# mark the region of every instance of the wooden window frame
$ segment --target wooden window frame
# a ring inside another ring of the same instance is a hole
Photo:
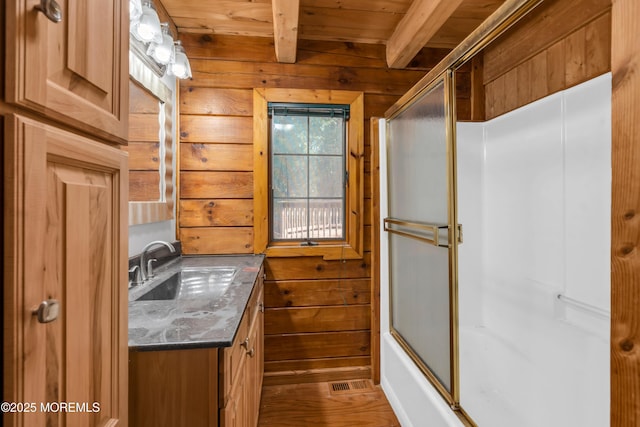
[[[364,212],[364,92],[327,90],[259,88],[253,90],[254,175],[254,253],[262,253],[270,257],[321,256],[326,260],[349,259],[363,259]],[[346,165],[348,173],[348,182],[346,195],[345,222],[345,240],[325,242],[312,246],[300,246],[299,242],[285,242],[271,243],[269,237],[269,130],[268,102],[303,103],[334,104],[350,104],[350,117],[347,127]]]

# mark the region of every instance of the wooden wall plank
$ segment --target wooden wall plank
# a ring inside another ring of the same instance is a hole
[[[369,365],[371,361],[369,356],[352,356],[350,357],[342,357],[311,359],[285,360],[269,361],[265,362],[265,373],[287,371],[294,371],[318,369],[353,367],[367,365]]]
[[[129,201],[141,201],[160,200],[160,192],[159,188],[160,176],[157,171],[129,171]]]
[[[220,198],[252,198],[253,190],[252,172],[238,172],[200,171],[196,172],[190,171],[180,172],[181,194],[181,198],[185,199]]]
[[[140,113],[157,115],[159,111],[159,102],[157,98],[147,90],[131,79],[129,81],[129,113]]]
[[[640,286],[640,219],[640,146],[637,141],[640,130],[640,45],[637,40],[637,24],[640,20],[640,3],[636,0],[617,0],[613,2],[612,19],[612,139],[611,278],[611,298],[611,427],[628,427],[640,425],[640,350]]]
[[[293,64],[235,62],[233,61],[214,61],[194,59],[191,63],[194,78],[199,86],[229,88],[253,88],[268,87],[298,89],[319,88],[331,90],[347,90],[378,94],[394,94],[401,95],[424,75],[424,70],[388,70],[382,74],[378,69],[362,68],[353,68],[337,66],[312,66]],[[233,78],[228,77],[233,74]]]
[[[223,143],[252,144],[253,133],[252,130],[252,118],[248,117],[218,116],[198,116],[197,115],[181,115],[180,128],[180,134],[181,142],[214,143]]]
[[[359,356],[365,356],[369,355],[370,336],[368,331],[315,333],[283,335],[266,335],[264,339],[265,349],[265,361],[301,359],[314,359],[332,357]]]
[[[265,310],[264,321],[265,334],[284,334],[310,332],[332,332],[370,329],[370,320],[369,305],[346,305],[342,306],[300,307],[270,308]]]
[[[335,279],[329,280],[277,281],[265,281],[265,288],[264,301],[265,307],[303,307],[307,306],[370,304],[370,281],[366,279]]]
[[[183,251],[190,254],[240,254],[253,253],[253,229],[250,227],[200,227],[196,228],[180,228],[180,239]]]
[[[246,144],[201,144],[181,143],[180,169],[184,171],[190,170],[215,171],[253,171],[253,146]]]
[[[501,66],[500,70],[496,68],[486,70],[489,64],[485,63],[485,72],[493,76],[492,80],[485,77],[485,99],[487,120],[493,118],[548,95],[573,86],[610,71],[611,33],[611,13],[607,8],[592,0],[582,0],[596,13],[600,13],[604,7],[604,13],[595,16],[587,15],[586,21],[581,24],[574,20],[570,22],[578,27],[569,32],[557,22],[559,34],[564,35],[552,44],[538,51],[528,50],[529,58],[514,65],[515,61],[509,62],[504,58],[492,61],[491,66]],[[531,26],[539,21],[534,20],[526,23],[527,32],[512,30],[514,34],[533,38],[547,30]],[[509,45],[511,40],[498,41],[498,45]],[[555,10],[551,5],[561,2],[552,2],[546,7]],[[496,52],[504,52],[498,48]],[[490,53],[484,53],[486,58]]]
[[[609,11],[611,7],[611,0],[565,0],[544,2],[529,14],[517,25],[502,35],[499,39],[488,46],[485,51],[485,84],[494,80],[501,75],[567,36],[591,21],[599,17]]]
[[[133,113],[129,115],[129,140],[143,142],[159,142],[159,133],[160,127],[157,113],[153,114],[143,113]]]
[[[586,57],[587,61],[586,66],[586,76],[597,76],[603,73],[603,68],[607,71],[611,68],[602,67],[607,63],[610,67],[611,61],[611,14],[607,13],[588,24],[585,28],[586,33],[585,35]]]
[[[126,148],[129,154],[129,170],[152,170],[158,173],[160,164],[159,159],[159,145],[157,142],[153,143],[137,142],[130,142]]]
[[[180,227],[217,227],[228,226],[232,227],[241,226],[253,226],[253,202],[249,199],[199,199],[195,200],[181,200],[179,204],[180,213]]]
[[[181,40],[190,58],[197,59],[220,60],[230,60],[248,62],[276,62],[274,44],[273,39],[261,37],[246,37],[228,36],[216,34],[202,34],[186,33],[181,35]],[[340,65],[346,67],[386,68],[384,45],[347,42],[332,42],[302,39],[298,41],[297,57],[296,63],[302,65]],[[407,67],[415,69],[432,69],[451,49],[423,48]]]
[[[559,41],[546,50],[547,56],[547,82],[548,93],[554,93],[567,87],[566,83],[565,66],[565,44],[563,39]]]
[[[327,261],[319,257],[279,258],[267,258],[265,261],[265,271],[267,275],[267,280],[298,280],[303,279],[368,278],[370,275],[369,269],[370,263],[370,254],[365,253],[364,260]]]
[[[371,378],[371,371],[370,366],[354,366],[350,367],[336,367],[324,369],[295,370],[275,372],[268,372],[264,374],[264,378],[263,385],[267,386],[293,384],[314,383],[321,383],[359,379],[367,379]]]
[[[252,116],[253,112],[252,90],[248,89],[223,89],[212,87],[196,87],[192,86],[186,87],[182,86],[180,94],[180,113],[183,115],[213,115],[236,116]]]

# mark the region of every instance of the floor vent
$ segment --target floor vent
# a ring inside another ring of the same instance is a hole
[[[333,392],[337,392],[350,391],[351,389],[349,383],[345,382],[341,382],[337,383],[333,383],[331,384],[332,390]]]
[[[332,394],[343,393],[359,393],[373,390],[372,384],[370,380],[353,380],[355,381],[343,382],[339,382],[329,383],[330,390]]]

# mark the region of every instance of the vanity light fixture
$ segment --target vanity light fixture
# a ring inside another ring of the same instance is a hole
[[[164,65],[168,64],[174,60],[175,56],[174,40],[173,39],[169,32],[169,23],[161,23],[162,31],[162,43],[150,43],[147,53],[149,55],[157,62]]]
[[[129,0],[129,5],[130,19],[131,23],[137,23],[141,17],[142,15],[142,5],[141,0]]]
[[[170,74],[175,76],[181,79],[191,78],[192,76],[190,65],[186,53],[179,40],[175,42],[175,58],[173,62],[169,64],[168,71]]]
[[[149,0],[145,0],[142,5],[142,14],[137,23],[133,24],[132,32],[134,36],[139,40],[146,43],[152,42],[160,44],[163,40],[159,18],[151,1]]]

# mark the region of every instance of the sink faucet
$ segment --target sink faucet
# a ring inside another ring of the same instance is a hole
[[[158,245],[164,245],[169,249],[171,253],[175,253],[176,250],[172,244],[168,242],[159,240],[157,241],[153,241],[147,244],[143,249],[140,256],[140,264],[139,268],[140,270],[140,274],[142,282],[146,281],[149,278],[147,272],[147,267],[145,264],[145,260],[146,252],[152,247]]]

